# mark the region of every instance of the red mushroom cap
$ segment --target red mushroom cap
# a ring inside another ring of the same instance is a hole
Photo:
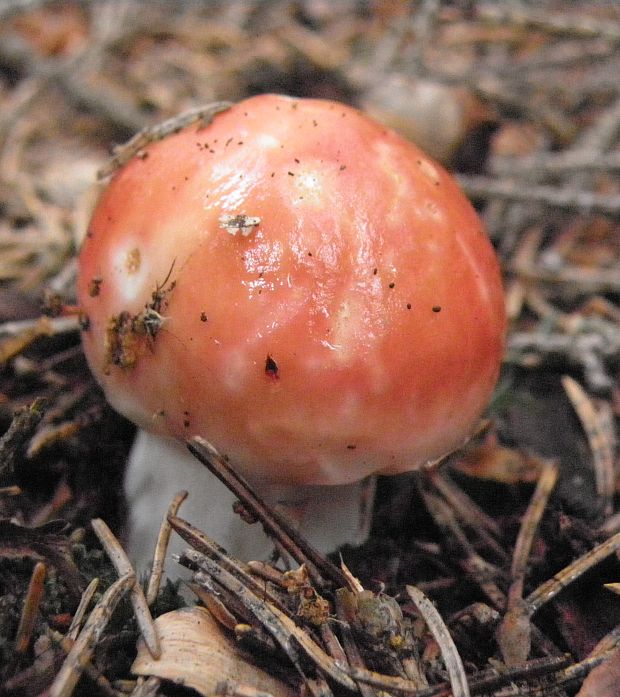
[[[243,473],[255,479],[318,484],[351,482],[373,472],[393,473],[416,468],[459,446],[471,433],[494,388],[503,351],[505,320],[503,294],[496,256],[475,211],[449,175],[412,144],[352,108],[329,101],[263,95],[246,100],[217,115],[209,126],[194,125],[150,145],[115,174],[97,206],[79,258],[79,302],[89,322],[82,339],[89,363],[113,407],[146,429],[184,439],[199,434],[213,443]]]

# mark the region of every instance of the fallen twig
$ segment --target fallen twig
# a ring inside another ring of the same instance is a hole
[[[197,551],[213,560],[229,573],[255,593],[262,595],[267,600],[276,606],[283,612],[287,612],[286,608],[282,605],[277,596],[270,592],[269,588],[259,582],[254,576],[249,573],[245,564],[232,557],[214,541],[205,534],[186,521],[175,516],[169,516],[168,520],[172,528],[189,544]]]
[[[316,584],[321,588],[325,583],[321,573],[339,586],[346,586],[346,580],[340,570],[310,545],[298,532],[285,517],[278,512],[269,508],[262,499],[255,494],[242,477],[235,472],[213,446],[202,438],[196,437],[187,443],[189,450],[240,499],[249,512],[259,520],[267,532],[278,540],[284,548],[300,565],[304,564]]]
[[[497,584],[497,580],[502,576],[498,569],[483,559],[476,551],[459,525],[451,508],[440,497],[425,491],[421,491],[426,505],[435,522],[445,533],[447,539],[463,554],[464,558],[461,562],[462,567],[470,578],[479,586],[495,609],[503,609],[505,605],[505,596]]]
[[[73,615],[71,623],[65,637],[70,640],[75,640],[77,637],[87,609],[99,585],[99,579],[95,576],[91,581],[81,596],[78,606]]]
[[[37,562],[34,567],[27,592],[25,597],[17,631],[15,643],[15,651],[21,654],[26,652],[30,645],[37,616],[44,592],[44,583],[47,572],[47,566],[42,562]]]
[[[532,332],[515,332],[509,337],[505,362],[529,368],[563,365],[583,370],[585,382],[591,390],[598,394],[609,394],[613,387],[613,381],[606,369],[606,364],[617,360],[620,356],[620,335],[608,337],[599,333],[578,334],[577,336],[540,331]]]
[[[450,680],[452,691],[454,697],[469,697],[470,692],[462,660],[451,636],[441,616],[428,598],[415,586],[407,585],[405,590],[418,609],[439,646]]]
[[[562,381],[563,386],[579,418],[587,438],[592,453],[597,493],[603,505],[603,511],[606,516],[611,515],[613,508],[613,498],[615,491],[616,478],[614,464],[614,450],[598,412],[589,396],[577,382],[569,376],[563,376]]]
[[[620,549],[620,532],[598,545],[563,569],[528,595],[525,600],[529,608],[530,616],[537,612],[541,607],[551,600],[560,592],[590,569],[607,557]]]
[[[167,553],[172,527],[169,521],[169,517],[176,516],[180,507],[188,495],[188,491],[181,491],[176,494],[171,502],[162,522],[160,528],[153,557],[152,567],[147,586],[146,595],[146,600],[149,607],[156,601],[159,591],[164,570],[165,558]]]
[[[349,690],[355,690],[355,684],[351,679],[305,631],[297,626],[288,616],[269,603],[264,601],[241,583],[231,574],[206,556],[192,550],[187,550],[180,559],[180,563],[188,561],[202,569],[194,574],[194,581],[199,584],[212,578],[235,594],[285,652],[302,677],[305,676],[297,656],[298,646],[324,672],[336,682]]]
[[[459,175],[458,180],[465,193],[473,198],[494,199],[532,204],[543,204],[550,207],[570,211],[575,211],[583,215],[600,214],[616,217],[620,216],[620,194],[601,194],[569,188],[562,188],[549,185],[525,185],[521,182],[504,179],[497,179],[488,177]]]
[[[613,42],[620,42],[620,24],[608,21],[598,21],[592,17],[581,13],[573,15],[569,13],[551,13],[542,9],[531,8],[520,4],[501,5],[486,3],[476,4],[475,12],[481,20],[502,24],[509,24],[542,31],[555,35],[582,38],[602,37]]]
[[[122,598],[134,585],[136,581],[135,576],[132,572],[121,577],[108,588],[89,616],[83,628],[68,654],[49,691],[50,697],[70,697],[79,679],[84,666],[92,657],[94,650],[116,607]]]
[[[98,178],[102,179],[111,175],[151,143],[157,141],[194,123],[198,123],[205,126],[209,124],[215,115],[230,108],[231,103],[223,101],[191,109],[154,126],[148,127],[141,130],[126,143],[115,147],[112,157],[107,164],[102,167],[98,173]]]
[[[141,634],[151,654],[156,658],[160,655],[159,643],[152,618],[145,597],[134,570],[127,556],[122,547],[103,520],[95,518],[90,524],[109,557],[118,574],[124,578],[132,575],[135,581],[131,587],[130,598],[132,605]]]
[[[523,600],[523,590],[528,560],[538,526],[546,508],[549,498],[558,478],[559,470],[557,463],[553,461],[545,461],[536,488],[523,518],[515,546],[511,570],[511,584],[508,593],[506,611],[496,634],[497,640],[506,665],[515,666],[527,660],[531,646],[531,635],[530,616],[528,604]]]

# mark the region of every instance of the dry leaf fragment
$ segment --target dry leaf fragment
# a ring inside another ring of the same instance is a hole
[[[228,681],[241,685],[249,685],[276,697],[293,697],[297,694],[294,689],[249,662],[247,654],[218,625],[207,609],[192,607],[170,612],[158,617],[155,622],[161,645],[162,655],[157,661],[153,659],[141,640],[138,645],[138,653],[131,670],[137,675],[158,677],[193,688],[204,696],[212,696],[221,682]]]
[[[455,468],[469,476],[492,480],[503,484],[534,483],[540,475],[540,463],[527,456],[515,449],[501,446],[491,440],[478,447],[469,447],[455,463]]]

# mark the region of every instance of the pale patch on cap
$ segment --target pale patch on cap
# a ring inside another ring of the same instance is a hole
[[[117,274],[117,278],[114,284],[115,290],[119,296],[120,303],[130,303],[148,296],[150,292],[147,287],[147,278],[149,269],[148,256],[142,253],[138,244],[133,239],[125,239],[120,246],[115,249],[112,256],[112,265]]]

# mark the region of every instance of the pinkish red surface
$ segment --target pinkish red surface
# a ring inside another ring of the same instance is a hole
[[[112,405],[145,428],[183,438],[201,434],[252,477],[319,483],[352,481],[375,471],[394,472],[414,468],[460,445],[474,427],[494,388],[502,352],[505,319],[498,263],[478,217],[449,175],[410,143],[351,108],[337,103],[264,95],[244,101],[218,115],[209,127],[192,126],[148,147],[116,174],[99,202],[80,256],[79,300],[91,326],[82,334],[88,359]],[[243,215],[260,221],[231,235],[230,218]],[[145,307],[158,311],[160,318],[145,324]]]

